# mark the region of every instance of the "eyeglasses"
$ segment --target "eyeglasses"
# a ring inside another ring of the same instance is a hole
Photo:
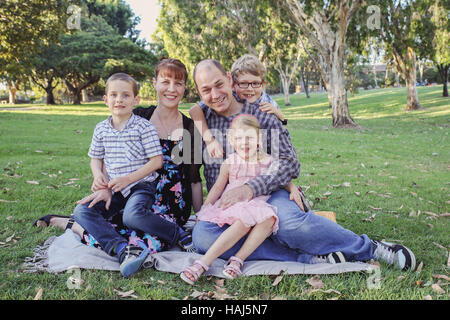
[[[261,87],[262,83],[263,82],[250,82],[252,83],[244,82],[240,82],[242,83],[237,83],[238,87],[242,89],[245,89],[249,87],[250,84],[252,88],[257,88]]]

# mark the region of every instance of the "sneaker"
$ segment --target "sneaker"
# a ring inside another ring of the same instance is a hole
[[[328,263],[332,264],[341,263],[347,262],[342,252],[338,251],[337,252],[333,252],[329,254],[325,255],[316,255],[312,257],[311,263]]]
[[[382,261],[390,264],[395,265],[403,271],[410,269],[412,272],[416,266],[416,261],[415,256],[412,251],[403,245],[391,243],[372,240],[373,246],[373,256],[374,260]]]
[[[134,274],[139,270],[149,254],[149,250],[147,248],[145,249],[138,246],[132,245],[128,245],[119,253],[120,270],[121,274],[126,278]]]
[[[196,252],[196,248],[195,247],[193,244],[191,232],[185,231],[184,232],[180,234],[178,244],[182,249],[188,252],[194,253]]]

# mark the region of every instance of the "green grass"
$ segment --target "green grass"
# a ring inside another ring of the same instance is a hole
[[[450,218],[439,215],[449,212],[450,189],[450,150],[449,146],[450,100],[441,97],[441,87],[420,87],[419,98],[424,110],[405,112],[406,92],[405,88],[364,91],[349,100],[351,114],[362,130],[332,129],[326,94],[313,94],[310,99],[295,95],[291,96],[292,107],[285,107],[282,98],[277,99],[289,120],[288,127],[302,165],[301,176],[295,182],[304,187],[316,210],[336,211],[338,223],[358,234],[366,234],[372,238],[398,241],[410,247],[423,267],[421,272],[402,272],[390,266],[381,264],[381,289],[368,289],[367,281],[371,274],[360,273],[320,276],[325,286],[317,292],[306,281],[312,275],[285,275],[278,285],[272,286],[273,278],[266,276],[244,277],[234,281],[225,281],[224,288],[237,299],[270,299],[275,297],[289,299],[423,299],[429,296],[433,299],[448,299],[448,282],[442,279],[439,284],[444,293],[434,290],[432,285],[440,280],[432,275],[449,275],[447,262],[450,245]],[[132,290],[139,299],[183,299],[195,290],[203,292],[216,291],[214,278],[202,277],[194,288],[186,284],[176,275],[148,269],[137,274],[130,279],[123,279],[118,272],[81,270],[82,285],[80,290],[68,289],[66,284],[69,274],[23,273],[20,267],[25,258],[32,255],[33,249],[52,235],[59,235],[62,231],[55,228],[39,229],[30,226],[33,221],[46,213],[71,214],[75,201],[88,194],[91,181],[87,151],[95,124],[107,117],[107,109],[101,102],[79,106],[20,105],[27,110],[15,108],[0,110],[0,285],[0,299],[33,299],[38,289],[42,288],[42,299],[121,299],[116,290],[124,292]],[[181,109],[186,113],[189,106],[185,104]],[[26,181],[38,181],[38,185]]]

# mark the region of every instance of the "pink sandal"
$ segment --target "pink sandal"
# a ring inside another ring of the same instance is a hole
[[[194,285],[195,283],[198,279],[204,272],[208,271],[209,267],[204,263],[200,260],[196,260],[192,266],[188,267],[182,271],[180,275],[181,279],[190,284],[190,285]],[[186,274],[187,273],[190,275],[195,279],[191,280]]]
[[[225,265],[223,272],[226,278],[233,280],[240,276],[242,273],[241,269],[243,265],[244,261],[239,258],[235,256],[231,256]],[[235,275],[232,275],[231,272],[234,272]]]

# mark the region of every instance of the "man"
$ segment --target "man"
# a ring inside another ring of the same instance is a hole
[[[261,128],[267,130],[267,148],[275,158],[268,175],[256,177],[244,185],[230,190],[222,195],[220,206],[228,207],[239,201],[247,201],[256,196],[271,194],[268,203],[276,207],[279,220],[279,232],[264,242],[247,260],[265,259],[298,261],[304,263],[331,262],[382,260],[403,270],[414,269],[416,264],[414,253],[404,246],[372,240],[365,234],[359,236],[328,219],[317,215],[311,211],[305,212],[293,201],[289,200],[289,194],[283,188],[289,181],[298,177],[300,166],[294,148],[289,139],[289,134],[282,128],[281,123],[274,115],[262,112],[257,105],[252,105],[247,102],[239,103],[232,94],[232,80],[230,75],[217,60],[208,59],[198,63],[194,70],[194,83],[203,102],[202,108],[209,129],[226,134],[229,125],[236,115],[243,113],[253,114],[260,122]],[[213,223],[199,221],[194,228],[193,240],[198,252],[204,253],[217,238],[228,226],[220,227]],[[204,173],[208,189],[218,176],[220,164],[204,161]],[[237,251],[245,239],[243,239],[221,257],[227,259]],[[226,150],[225,139],[218,139],[223,141],[225,151]],[[279,142],[271,146],[272,141]]]

